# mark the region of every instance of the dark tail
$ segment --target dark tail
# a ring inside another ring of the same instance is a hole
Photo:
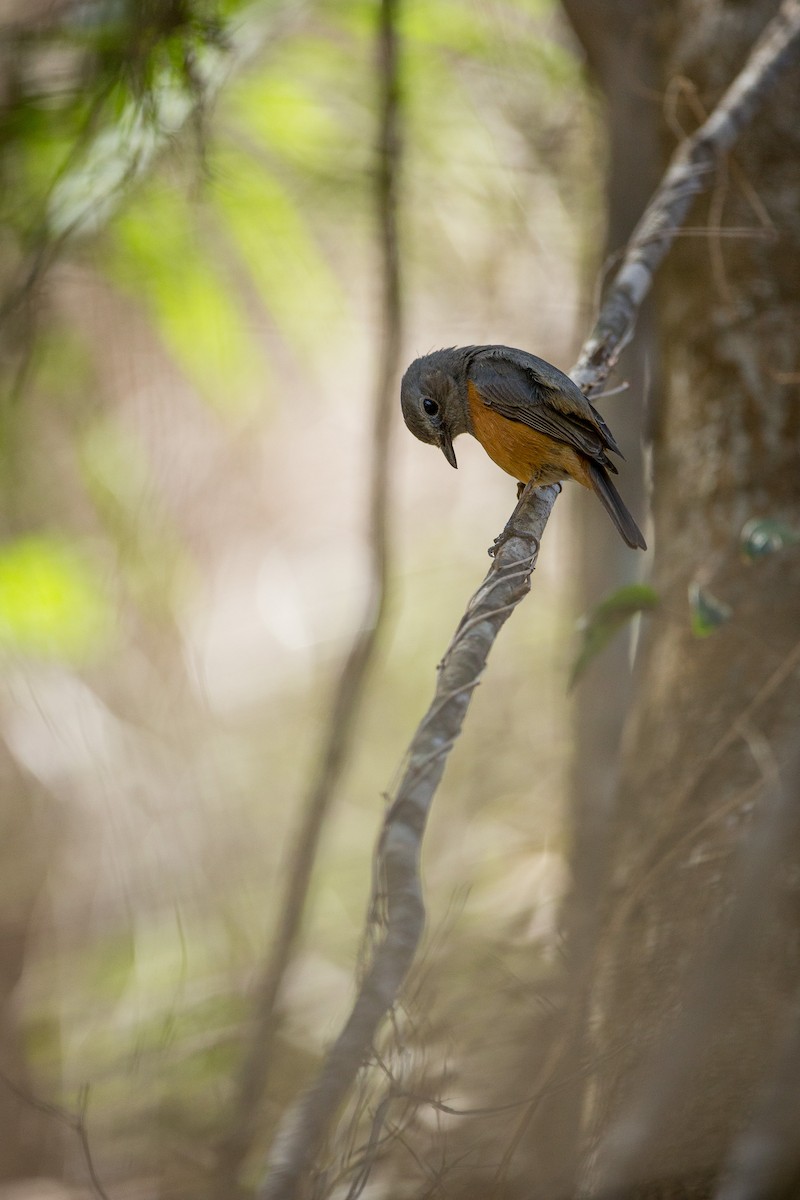
[[[629,547],[646,550],[646,544],[642,534],[604,468],[600,465],[590,461],[588,465],[592,486],[612,520],[616,528]]]

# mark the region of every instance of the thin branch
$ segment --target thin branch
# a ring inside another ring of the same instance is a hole
[[[530,499],[517,531],[499,548],[489,574],[495,586],[483,592],[483,603],[474,606],[443,660],[431,709],[438,708],[435,719],[423,719],[410,748],[405,772],[386,817],[378,850],[378,872],[386,914],[385,936],[371,958],[350,1017],[334,1045],[313,1087],[286,1116],[274,1148],[259,1200],[286,1200],[297,1195],[326,1135],[331,1119],[346,1095],[369,1049],[379,1024],[392,1004],[413,960],[422,931],[424,916],[418,859],[428,813],[446,762],[446,751],[459,735],[474,683],[481,673],[490,646],[513,608],[529,589],[538,541],[557,491],[550,487],[537,492],[529,488]]]
[[[381,881],[385,923],[383,938],[375,947],[350,1015],[313,1085],[285,1115],[271,1153],[258,1200],[293,1200],[300,1196],[337,1112],[367,1056],[380,1021],[395,1002],[421,938],[425,914],[419,872],[421,846],[427,818],[450,749],[459,736],[472,693],[503,623],[528,591],[543,532],[559,489],[532,489],[529,484],[511,517],[486,579],[472,599],[440,667],[434,698],[409,747],[406,769],[384,821],[378,845],[376,878]],[[715,165],[733,145],[783,71],[797,58],[800,47],[800,0],[787,0],[754,48],[747,63],[708,120],[677,151],[630,241],[621,266],[611,285],[597,321],[572,374],[586,393],[598,390],[632,333],[639,308],[695,197],[710,187]]]
[[[61,1106],[42,1100],[28,1092],[17,1084],[4,1072],[0,1071],[0,1079],[11,1092],[33,1109],[65,1125],[76,1137],[79,1143],[92,1188],[98,1200],[110,1200],[95,1166],[91,1148],[86,1118],[88,1109],[90,1089],[87,1083],[81,1085],[78,1097],[78,1111],[76,1115]]]
[[[363,1159],[346,1195],[345,1200],[358,1200],[365,1187],[378,1152],[385,1138],[383,1130],[393,1097],[391,1090],[382,1098],[377,1107],[373,1118],[368,1141],[363,1153]]]
[[[731,148],[784,71],[797,60],[800,37],[800,0],[786,0],[756,43],[746,63],[708,119],[679,146],[662,181],[630,239],[623,263],[615,278],[593,332],[583,347],[574,376],[581,385],[596,384],[605,378],[632,332],[638,310],[651,288],[655,272],[666,255],[696,196],[708,189],[715,166]]]
[[[286,892],[279,905],[279,924],[257,988],[252,1027],[237,1088],[230,1128],[220,1147],[218,1166],[220,1196],[226,1196],[251,1145],[257,1124],[259,1103],[265,1093],[279,1020],[276,1008],[282,982],[298,940],[321,833],[352,746],[359,706],[386,615],[389,548],[390,449],[394,393],[399,372],[402,329],[402,300],[397,228],[397,195],[401,158],[399,68],[396,32],[398,0],[383,0],[379,17],[377,74],[380,88],[375,197],[378,222],[382,286],[381,302],[383,338],[375,386],[371,468],[369,491],[369,581],[363,611],[335,691],[330,718],[287,869]]]

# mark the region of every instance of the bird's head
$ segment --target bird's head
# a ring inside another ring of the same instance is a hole
[[[454,438],[467,430],[466,378],[458,351],[450,349],[438,351],[415,360],[406,371],[401,384],[401,405],[405,422],[410,431],[421,441],[438,446],[452,467],[458,467],[453,445]]]

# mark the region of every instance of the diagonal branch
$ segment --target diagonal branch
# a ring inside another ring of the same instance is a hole
[[[798,59],[800,36],[800,0],[786,0],[756,43],[746,63],[708,119],[678,147],[663,178],[632,235],[621,266],[612,283],[595,326],[582,349],[573,376],[585,390],[596,387],[607,375],[632,334],[639,308],[651,288],[655,274],[697,196],[709,188],[715,167],[731,148],[784,71]]]
[[[501,626],[528,591],[543,532],[557,494],[557,488],[534,489],[527,486],[513,514],[489,572],[471,601],[440,667],[434,699],[409,746],[406,769],[385,819],[377,850],[377,872],[385,918],[384,939],[376,946],[350,1015],[313,1085],[285,1115],[269,1159],[258,1200],[293,1200],[300,1196],[337,1112],[367,1056],[378,1025],[396,999],[414,957],[423,930],[424,910],[418,862],[427,818],[450,751],[460,733],[466,711]],[[786,0],[755,46],[747,62],[707,121],[678,148],[628,245],[624,260],[610,287],[595,326],[582,349],[573,376],[587,394],[599,388],[632,334],[639,308],[695,197],[709,187],[716,164],[728,152],[786,68],[800,57],[800,0]]]
[[[411,744],[404,774],[385,820],[377,853],[379,899],[385,911],[385,935],[364,976],[352,1013],[333,1047],[314,1086],[289,1113],[279,1134],[259,1200],[286,1200],[297,1195],[326,1134],[330,1122],[349,1089],[382,1019],[394,1001],[415,955],[425,917],[419,872],[419,853],[428,813],[449,753],[460,732],[472,693],[478,684],[489,649],[506,619],[529,589],[541,534],[556,494],[555,487],[537,491],[530,489],[529,502],[519,516],[519,531],[500,547],[487,577],[470,604],[439,669],[436,695]]]

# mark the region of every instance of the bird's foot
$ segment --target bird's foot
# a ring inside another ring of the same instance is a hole
[[[521,527],[516,525],[514,521],[514,515],[513,513],[501,533],[494,538],[492,546],[486,551],[490,557],[494,557],[500,549],[506,542],[515,537],[524,537],[528,536],[527,531]]]
[[[495,557],[499,549],[508,541],[514,537],[526,538],[530,536],[529,530],[518,525],[515,520],[525,498],[530,490],[534,490],[538,485],[536,476],[527,483],[517,483],[517,503],[503,530],[494,540],[492,545],[487,552],[490,557]],[[562,486],[558,482],[555,487],[560,491]]]

